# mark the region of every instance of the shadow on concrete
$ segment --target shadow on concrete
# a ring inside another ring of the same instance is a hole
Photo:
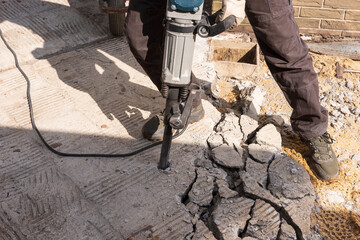
[[[79,239],[87,236],[91,239],[123,239],[140,234],[139,230],[151,225],[154,229],[154,235],[161,235],[161,239],[182,239],[192,225],[184,222],[182,216],[188,214],[173,196],[182,196],[190,184],[194,174],[194,161],[203,155],[204,147],[174,143],[172,147],[171,160],[172,171],[164,172],[158,171],[156,167],[160,154],[160,145],[136,156],[121,158],[88,158],[84,157],[72,158],[57,156],[49,151],[41,144],[34,131],[0,126],[0,210],[0,235],[8,239]],[[58,136],[63,141],[54,148],[61,151],[70,151],[75,149],[79,152],[100,151],[98,144],[109,147],[125,140],[106,136],[99,136],[94,141],[94,135],[45,131],[42,133],[47,136]],[[172,215],[166,216],[161,213],[165,209],[180,215],[177,221],[180,226],[189,227],[186,229],[180,228],[173,231],[166,230],[172,225]],[[119,148],[111,150],[118,152],[125,151]],[[77,221],[74,228],[74,219]],[[84,141],[89,144],[83,145]]]
[[[59,35],[58,37],[63,39],[67,37],[60,35],[65,32],[46,32],[40,25],[27,22],[17,18],[4,19],[0,18],[0,22],[7,21],[23,26],[42,38],[44,42],[43,48],[38,48],[32,51],[35,58],[46,59],[56,71],[59,79],[73,88],[86,93],[90,95],[107,118],[111,120],[117,119],[126,129],[129,135],[135,138],[139,137],[140,128],[134,129],[133,125],[135,121],[141,123],[145,122],[139,109],[150,111],[152,115],[158,111],[159,107],[152,107],[150,101],[156,98],[160,98],[160,94],[156,91],[150,88],[131,82],[128,72],[123,70],[105,55],[108,54],[128,65],[135,70],[139,72],[144,73],[140,67],[134,60],[127,46],[124,42],[124,37],[110,40],[113,46],[109,46],[100,43],[93,47],[90,46],[86,48],[87,52],[82,51],[83,46],[79,46],[80,49],[68,47],[67,50],[75,50],[76,54],[68,57],[66,53],[61,55],[52,53],[48,57],[45,53],[54,47],[52,41],[48,41],[49,35],[54,34]],[[77,6],[84,1],[78,0],[69,0],[70,7],[54,3],[38,0],[33,0],[31,5],[38,4],[43,9],[52,8],[56,7],[60,11],[69,11],[74,8],[89,19],[91,16],[86,16],[88,8]],[[95,16],[95,21],[106,21],[107,15]],[[61,25],[63,20],[60,18],[55,20]],[[117,41],[121,47],[116,48]],[[66,48],[60,52],[67,52]],[[23,4],[19,0],[18,4]],[[92,2],[92,6],[97,5]],[[43,19],[45,24],[47,19]],[[92,42],[90,40],[87,45]],[[121,50],[117,52],[113,50]]]

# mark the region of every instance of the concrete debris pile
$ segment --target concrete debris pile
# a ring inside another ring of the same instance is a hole
[[[264,96],[260,87],[257,85],[249,81],[243,81],[239,82],[238,80],[230,78],[221,78],[214,82],[211,86],[211,94],[216,100],[214,104],[221,108],[227,108],[229,107],[239,109],[240,113],[251,117],[257,120],[264,100]],[[229,99],[225,96],[230,90],[232,97],[237,99]],[[223,85],[227,85],[229,89],[224,89]]]
[[[350,79],[345,79],[345,81],[341,81],[337,82],[331,77],[325,80],[325,86],[329,86],[328,89],[322,89],[323,91],[320,95],[320,99],[323,106],[329,106],[330,120],[330,125],[336,130],[343,130],[346,128],[351,126],[350,119],[356,123],[360,123],[360,108],[358,107],[360,103],[358,97],[360,93],[360,80],[351,81]],[[338,89],[338,91],[334,91],[334,89]]]
[[[311,239],[310,216],[315,198],[315,193],[308,174],[302,166],[281,151],[281,136],[279,132],[283,122],[280,118],[270,117],[259,125],[258,119],[253,117],[253,111],[250,115],[238,113],[231,110],[224,114],[222,119],[215,128],[213,133],[208,139],[210,154],[202,159],[196,161],[196,177],[183,198],[183,202],[193,217],[193,233],[189,234],[185,239],[262,239],[266,240],[277,239]],[[239,105],[243,107],[260,105],[258,99],[244,96],[248,104]]]

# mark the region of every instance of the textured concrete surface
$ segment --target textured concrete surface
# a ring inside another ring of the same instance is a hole
[[[142,239],[144,231],[160,239],[180,239],[193,230],[188,211],[180,200],[195,177],[194,161],[203,155],[203,151],[207,148],[206,140],[220,116],[210,103],[203,102],[208,116],[200,123],[192,125],[182,137],[174,141],[171,154],[172,165],[170,171],[160,172],[156,168],[160,153],[160,146],[133,157],[108,159],[104,158],[67,158],[54,155],[45,148],[31,129],[26,96],[26,82],[14,65],[13,57],[0,41],[0,239],[128,239]],[[96,0],[88,1],[81,0],[21,1],[7,0],[0,2],[0,28],[11,46],[17,52],[21,66],[31,81],[34,112],[37,125],[49,143],[59,151],[86,153],[120,153],[132,151],[149,143],[141,137],[140,128],[148,117],[164,108],[164,101],[132,56],[124,37],[114,39],[108,35],[107,16],[99,13]],[[209,230],[200,224],[197,230],[197,235],[206,235]]]

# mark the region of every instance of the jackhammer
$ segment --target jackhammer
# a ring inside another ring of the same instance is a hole
[[[186,129],[194,100],[200,93],[200,86],[191,83],[191,78],[194,49],[196,34],[204,38],[217,35],[232,27],[236,20],[234,16],[229,16],[223,21],[216,24],[215,23],[219,11],[210,16],[203,12],[204,0],[168,0],[167,4],[166,19],[165,18],[166,29],[162,75],[162,87],[161,92],[166,101],[166,105],[164,115],[164,123],[165,127],[161,152],[160,161],[158,165],[158,169],[166,169],[169,165],[169,154],[173,135],[172,130]]]

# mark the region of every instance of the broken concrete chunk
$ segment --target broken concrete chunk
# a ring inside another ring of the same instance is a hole
[[[276,127],[272,124],[267,124],[259,130],[256,134],[255,138],[255,142],[261,145],[266,145],[275,147],[280,150],[281,150],[282,142],[281,136]]]
[[[236,113],[231,112],[230,113],[226,113],[225,116],[224,120],[219,123],[216,129],[217,132],[221,132],[232,131],[237,128],[240,129],[239,122],[239,118],[234,114]]]
[[[207,227],[204,223],[203,221],[198,221],[196,224],[196,230],[192,238],[190,239],[203,240],[216,240],[216,239],[213,234]]]
[[[204,157],[203,157],[196,159],[194,162],[195,166],[198,167],[206,169],[211,169],[213,168],[213,164],[211,160]]]
[[[222,199],[220,203],[216,206],[211,216],[211,224],[212,226],[220,236],[217,236],[218,239],[222,239],[231,240],[240,239],[238,235],[240,230],[240,232],[244,231],[247,222],[250,217],[250,213],[251,209],[254,204],[253,200],[242,197],[230,199]]]
[[[258,121],[249,116],[245,115],[241,115],[240,118],[240,123],[241,129],[243,133],[244,137],[244,140],[247,140],[248,136],[257,129],[259,125],[258,126]]]
[[[186,205],[186,207],[193,216],[198,213],[199,207],[198,205],[193,202],[189,201]]]
[[[212,156],[215,162],[222,166],[229,168],[233,168],[242,169],[244,166],[244,160],[242,154],[244,153],[238,153],[234,148],[224,144],[212,150]]]
[[[238,195],[238,192],[234,191],[230,189],[228,183],[227,184],[226,180],[220,179],[216,179],[216,183],[218,187],[218,191],[221,198],[226,198],[224,199],[232,198]]]
[[[261,187],[257,182],[250,174],[245,171],[240,171],[239,174],[241,181],[242,185],[241,185],[243,190],[245,194],[251,196],[269,201],[275,204],[280,207],[281,203],[279,199],[275,198],[269,191]]]
[[[279,198],[283,197],[289,199],[295,199],[302,198],[307,195],[311,195],[314,196],[314,188],[310,180],[310,177],[306,170],[298,163],[286,155],[280,155],[270,164],[269,171],[269,184],[268,188],[273,195]]]
[[[213,198],[214,181],[214,177],[213,176],[209,176],[207,171],[205,169],[199,168],[197,171],[197,177],[196,181],[193,185],[189,193],[189,200],[194,203],[200,206],[209,206]]]
[[[222,141],[230,146],[234,145],[235,146],[241,146],[241,144],[243,140],[243,134],[240,128],[239,122],[239,118],[235,115],[236,114],[232,112],[230,113],[226,113],[225,116],[224,120],[219,123],[216,129],[217,133],[221,135],[222,139],[220,141],[220,138],[215,136],[207,142],[215,147],[219,146],[219,143]]]
[[[284,124],[285,122],[282,116],[276,115],[271,115],[273,116],[269,116],[265,121],[266,124],[269,124],[270,123],[274,125],[279,128],[281,128]]]
[[[224,143],[223,138],[221,134],[217,133],[218,134],[213,134],[213,135],[209,137],[207,141],[210,147],[211,148],[215,148],[223,144]]]
[[[297,240],[296,233],[293,227],[292,227],[283,219],[281,223],[281,231],[279,236],[279,240]]]
[[[252,211],[252,217],[250,221],[247,229],[244,235],[254,237],[260,240],[276,240],[277,236],[280,229],[280,221],[281,223],[280,215],[271,205],[261,200],[257,199],[254,207]]]
[[[258,161],[263,163],[267,163],[273,159],[276,153],[280,151],[276,148],[271,146],[263,145],[261,145],[253,143],[248,146],[250,156],[254,159]]]
[[[237,146],[235,147],[241,146],[241,145],[243,141],[243,135],[240,129],[241,128],[237,128],[230,131],[227,131],[223,133],[221,133],[223,137],[224,141],[224,143],[228,144],[230,146]]]
[[[226,180],[227,176],[228,176],[226,172],[221,168],[219,168],[213,167],[215,168],[208,169],[208,174],[215,177],[217,179],[219,179]]]
[[[256,119],[257,119],[260,114],[261,107],[264,100],[264,96],[259,86],[255,86],[251,87],[242,89],[239,88],[240,107],[241,113],[250,116]]]
[[[310,234],[310,217],[315,198],[314,188],[310,181],[310,177],[304,168],[290,157],[283,155],[284,156],[279,156],[269,165],[269,181],[268,188],[271,192],[274,195],[280,199],[285,210],[292,220],[303,234]]]
[[[267,168],[268,168],[268,164],[265,164],[259,163],[255,161],[250,158],[249,157],[246,161],[246,165],[245,169],[247,173],[248,173],[264,188],[266,188],[268,175]]]
[[[304,236],[305,240],[307,235],[311,234],[310,225],[311,220],[310,219],[311,214],[311,210],[314,204],[314,197],[312,196],[306,196],[306,197],[296,200],[292,200],[284,201],[283,206],[284,204],[284,209],[291,218],[295,225]]]

